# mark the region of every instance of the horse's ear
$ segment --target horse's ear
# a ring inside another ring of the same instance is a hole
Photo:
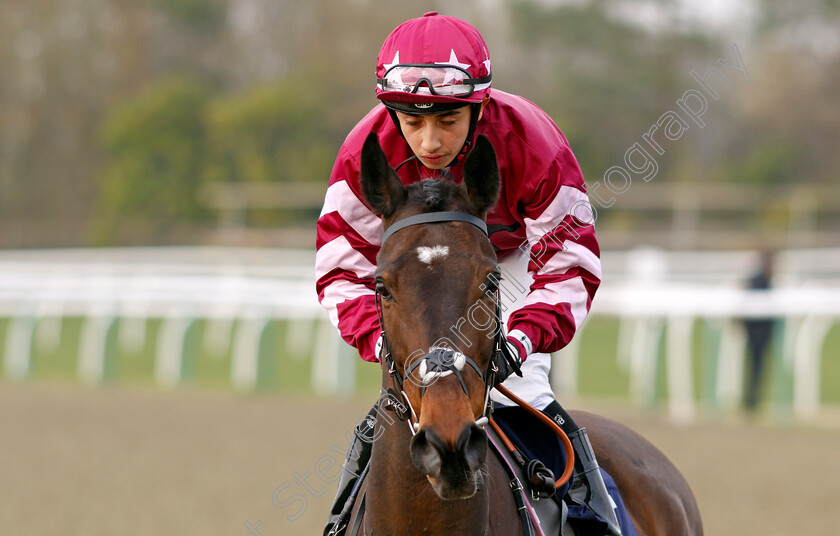
[[[500,174],[496,154],[489,140],[484,135],[479,135],[476,140],[475,145],[465,161],[464,168],[464,180],[470,200],[476,213],[482,216],[494,205],[498,197],[500,188]]]
[[[391,168],[381,147],[375,132],[371,132],[365,141],[362,150],[360,171],[362,191],[366,200],[377,214],[386,217],[391,216],[405,196],[405,191],[400,180],[395,171]]]

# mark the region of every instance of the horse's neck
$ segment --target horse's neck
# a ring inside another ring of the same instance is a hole
[[[389,421],[381,414],[376,422],[382,433],[374,443],[368,478],[365,521],[366,533],[378,536],[410,536],[416,534],[455,534],[467,536],[484,536],[487,532],[488,508],[488,490],[483,487],[473,498],[466,500],[443,501],[434,492],[426,476],[416,469],[410,457],[410,446],[411,434],[406,423],[398,420]]]

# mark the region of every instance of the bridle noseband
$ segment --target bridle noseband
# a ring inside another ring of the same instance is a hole
[[[482,371],[475,361],[457,350],[441,347],[433,347],[428,353],[410,361],[405,370],[406,377],[417,372],[421,380],[421,398],[429,386],[442,377],[453,375],[457,378],[464,392],[469,398],[469,392],[462,375],[465,365],[469,365],[482,380],[485,386],[484,409],[481,417],[476,420],[476,425],[483,426],[488,423],[490,408],[489,394],[493,386],[498,367],[492,358],[486,371]],[[387,342],[380,293],[376,292],[375,299],[381,334],[381,358],[387,367],[394,387],[387,389],[384,399],[384,407],[392,409],[400,420],[408,421],[412,435],[416,434],[419,428],[419,420],[404,390],[405,377],[399,372]],[[459,212],[432,212],[411,216],[398,221],[384,231],[381,248],[387,239],[395,233],[410,226],[421,224],[449,222],[466,222],[478,227],[486,236],[488,232],[486,222],[475,216]],[[493,351],[494,355],[503,351],[504,339],[501,312],[501,294],[496,290],[496,309],[495,313],[497,324]]]

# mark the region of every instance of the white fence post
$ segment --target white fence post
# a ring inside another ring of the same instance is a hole
[[[84,321],[80,338],[78,362],[78,372],[79,378],[83,383],[95,385],[104,381],[115,358],[115,331],[118,324],[117,318],[110,309],[105,308],[96,312]]]
[[[41,304],[38,309],[35,341],[38,348],[46,352],[55,352],[59,347],[62,335],[63,313],[62,307],[60,302]]]
[[[692,318],[684,316],[671,316],[667,322],[667,336],[666,367],[667,375],[669,415],[672,420],[679,423],[691,422],[695,415],[693,376],[692,343],[692,334],[693,322]]]
[[[222,359],[226,354],[227,350],[231,346],[236,318],[238,315],[236,311],[230,311],[229,315],[210,318],[205,320],[205,328],[203,334],[203,348],[214,358]]]
[[[188,336],[197,323],[190,310],[174,310],[162,320],[158,336],[155,363],[155,378],[158,385],[167,388],[174,388],[184,379],[185,365],[187,357]]]
[[[355,368],[358,357],[354,349],[341,339],[336,328],[325,318],[316,328],[317,335],[312,360],[312,387],[316,394],[325,396],[330,395],[346,395],[351,394],[355,386]]]
[[[802,418],[811,418],[818,414],[820,394],[820,377],[822,350],[823,345],[834,319],[825,317],[810,316],[805,318],[797,334],[794,344],[795,352],[793,366],[793,405],[796,416]]]
[[[259,383],[260,363],[261,358],[270,358],[265,355],[267,350],[264,346],[266,337],[271,327],[271,320],[267,316],[259,315],[241,320],[234,335],[232,361],[231,378],[234,388],[242,393],[254,390]]]
[[[630,374],[630,395],[637,403],[650,404],[655,400],[656,382],[659,364],[660,346],[664,325],[663,319],[655,317],[641,317],[636,320],[631,343]]]
[[[746,339],[743,327],[730,320],[723,320],[717,358],[718,364],[715,390],[716,400],[719,406],[731,409],[741,404],[743,393],[744,369],[746,345]]]
[[[119,347],[131,353],[139,353],[145,346],[148,332],[149,312],[149,304],[133,304],[130,306],[122,306],[120,314],[120,321],[118,337]]]
[[[5,373],[11,380],[21,381],[27,378],[30,373],[34,334],[36,323],[34,315],[27,311],[22,310],[11,318],[8,324],[5,345]]]
[[[303,359],[313,353],[312,348],[316,337],[317,327],[320,322],[309,318],[293,318],[288,320],[286,326],[285,349],[286,355],[293,359],[298,360]]]

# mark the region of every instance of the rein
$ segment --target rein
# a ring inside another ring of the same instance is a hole
[[[574,449],[570,440],[563,429],[552,419],[523,400],[515,395],[509,390],[500,384],[494,387],[502,394],[524,409],[539,420],[551,430],[560,439],[563,444],[566,456],[566,463],[563,474],[554,482],[555,489],[560,489],[568,481],[572,474],[574,468],[575,458]],[[495,421],[491,419],[490,423],[492,427],[500,437],[510,452],[513,453],[516,449]]]

